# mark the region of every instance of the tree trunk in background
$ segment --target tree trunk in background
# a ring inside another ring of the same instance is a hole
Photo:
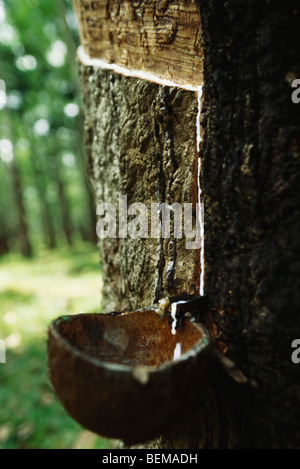
[[[9,240],[5,223],[5,218],[0,212],[0,255],[7,254],[5,253],[9,252]]]
[[[209,328],[215,348],[219,352],[209,365],[206,401],[200,401],[193,418],[148,446],[161,448],[217,448],[260,447],[285,448],[299,446],[299,408],[300,396],[299,367],[291,361],[292,340],[300,337],[299,311],[299,209],[297,193],[299,189],[300,106],[291,102],[291,82],[300,76],[298,43],[299,13],[298,2],[272,3],[266,0],[229,1],[199,0],[197,4],[201,16],[202,34],[197,34],[198,47],[204,51],[204,82],[201,124],[203,133],[200,154],[202,161],[200,178],[205,207],[205,291],[211,307],[198,318]],[[195,125],[198,110],[196,92],[160,85],[81,64],[80,70],[85,108],[85,136],[90,175],[95,189],[96,203],[109,202],[118,205],[118,195],[127,194],[129,205],[134,202],[152,203],[197,202],[197,159]],[[181,293],[197,294],[199,286],[199,250],[185,250],[184,240],[163,239],[160,235],[159,239],[103,239],[100,244],[104,281],[104,311],[135,309],[152,304],[163,296]],[[81,16],[88,14],[91,26],[96,2],[81,8]],[[138,10],[145,2],[134,2],[130,8]],[[76,0],[77,11],[85,2]],[[171,6],[185,3],[178,1]]]
[[[44,236],[45,245],[50,249],[53,249],[56,245],[55,229],[52,220],[51,212],[47,198],[45,179],[43,169],[41,169],[41,163],[37,164],[36,161],[36,154],[34,151],[31,155],[31,162],[33,170],[35,181],[35,185],[37,189],[39,196],[40,208],[41,212],[42,228]]]
[[[30,242],[28,235],[28,227],[26,219],[26,214],[24,205],[22,189],[20,175],[15,158],[10,164],[10,169],[12,177],[13,191],[15,196],[15,200],[17,212],[17,235],[19,244],[19,248],[22,254],[26,257],[32,257],[32,250]]]
[[[60,163],[57,156],[53,158],[54,173],[56,181],[58,192],[58,199],[61,213],[61,217],[63,232],[67,242],[70,247],[72,244],[72,226],[70,216],[70,211],[68,205],[68,201],[66,196],[65,189],[62,178],[61,174]]]

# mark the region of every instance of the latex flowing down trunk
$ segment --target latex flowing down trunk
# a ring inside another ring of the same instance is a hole
[[[85,130],[90,176],[94,186],[97,206],[101,203],[111,203],[118,208],[120,196],[126,196],[128,209],[132,204],[141,203],[146,205],[150,224],[151,204],[160,204],[165,202],[170,205],[176,202],[182,205],[193,201],[195,206],[197,199],[197,158],[195,144],[197,105],[196,93],[178,88],[166,87],[137,78],[123,76],[110,71],[80,65],[82,85],[85,106]],[[103,301],[105,311],[122,310],[130,310],[151,305],[167,295],[174,295],[183,292],[191,294],[197,293],[199,289],[199,250],[189,250],[185,248],[185,238],[179,239],[172,237],[163,239],[161,232],[158,238],[151,238],[150,228],[148,239],[118,238],[106,238],[100,241],[101,256],[104,279]],[[120,210],[118,216],[124,213]]]

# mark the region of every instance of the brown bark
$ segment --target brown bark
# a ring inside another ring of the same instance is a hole
[[[109,63],[113,63],[131,69],[150,72],[161,78],[172,80],[182,85],[186,84],[198,87],[202,82],[203,54],[200,45],[201,26],[199,10],[196,1],[137,1],[133,2],[128,0],[122,1],[117,0],[103,1],[73,0],[74,7],[78,19],[81,42],[87,54],[93,58],[99,58]]]
[[[96,231],[96,226],[97,222],[95,200],[95,196],[91,182],[90,182],[87,170],[87,166],[86,155],[83,142],[82,137],[80,137],[83,126],[83,118],[82,113],[78,123],[78,128],[76,133],[77,147],[77,163],[82,176],[82,183],[85,190],[86,197],[86,201],[87,215],[85,222],[85,226],[82,226],[82,231],[84,239],[92,243],[97,244],[98,239]]]
[[[245,445],[257,447],[298,447],[300,439],[298,426],[300,393],[299,380],[299,367],[291,361],[292,339],[300,337],[299,308],[299,251],[299,201],[300,107],[291,100],[293,89],[290,84],[300,73],[298,46],[299,16],[299,4],[295,0],[286,4],[252,0],[223,2],[200,0],[205,55],[204,82],[203,130],[206,136],[202,148],[202,177],[205,209],[206,292],[212,305],[211,320],[214,325],[216,341],[247,377],[251,386],[251,400],[246,401],[243,411],[236,420],[241,430],[237,432],[235,442],[224,441],[224,444]],[[230,401],[226,399],[221,406],[229,416],[234,414],[228,411]],[[231,409],[238,409],[239,402],[232,402]]]
[[[94,186],[97,205],[104,202],[111,203],[118,209],[120,195],[126,195],[128,208],[133,203],[140,202],[146,204],[150,223],[151,204],[165,202],[169,204],[178,203],[196,203],[197,183],[195,175],[197,170],[197,157],[195,145],[197,106],[197,97],[195,93],[181,89],[165,87],[135,78],[130,78],[108,71],[81,65],[82,88],[86,113],[85,126],[86,145],[89,165],[89,173]],[[104,280],[104,310],[130,310],[151,305],[166,295],[174,295],[182,293],[195,294],[199,291],[199,250],[189,250],[185,248],[186,238],[174,239],[171,232],[171,238],[152,238],[149,228],[149,239],[115,238],[107,238],[100,240],[100,247]],[[117,236],[120,231],[117,225]]]
[[[201,182],[205,206],[205,290],[211,307],[197,318],[209,328],[216,352],[208,369],[207,397],[195,411],[194,417],[149,446],[169,448],[227,448],[250,447],[293,448],[299,445],[299,409],[300,391],[297,366],[291,360],[291,340],[300,336],[299,311],[299,206],[297,197],[299,184],[299,108],[291,100],[291,80],[300,76],[297,31],[299,24],[299,7],[293,0],[289,5],[256,0],[223,2],[199,0],[197,4],[201,15],[201,46],[204,52],[204,69],[199,65],[198,74],[205,79],[202,118],[203,140],[201,146]],[[195,127],[198,100],[193,92],[171,88],[81,65],[81,73],[86,113],[85,132],[90,174],[94,184],[97,202],[106,201],[117,203],[118,194],[127,194],[129,202],[171,201],[173,195],[178,202],[195,201],[197,182]],[[162,241],[105,239],[101,246],[104,281],[105,309],[134,309],[140,306],[147,306],[166,294],[198,292],[199,256],[176,245],[176,260],[172,244]],[[99,2],[92,2],[93,7],[78,9],[87,3],[76,1],[77,11],[85,21],[81,36],[90,55],[101,59],[101,49],[90,47],[88,34],[95,34],[95,24],[101,24],[101,15],[97,16]],[[173,285],[168,274],[168,264],[174,260],[176,267]],[[144,2],[131,2],[130,12],[138,12]],[[111,15],[108,8],[103,18],[103,31]],[[187,3],[165,2],[173,7]],[[126,67],[137,68],[133,62],[125,62]],[[115,23],[111,24],[113,38]]]
[[[21,181],[18,168],[15,159],[10,163],[10,170],[12,177],[13,189],[14,193],[17,212],[17,235],[19,244],[19,248],[22,254],[26,257],[32,257],[32,249],[28,234],[28,228],[22,190]]]

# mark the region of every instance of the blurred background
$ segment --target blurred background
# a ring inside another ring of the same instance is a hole
[[[115,442],[99,438],[80,427],[68,416],[55,397],[48,380],[46,350],[47,328],[52,319],[62,314],[82,313],[100,311],[101,275],[96,239],[94,198],[92,190],[86,175],[84,148],[82,138],[82,112],[76,62],[76,50],[79,43],[76,21],[70,0],[0,0],[0,340],[5,341],[6,363],[0,363],[0,448],[113,448]]]

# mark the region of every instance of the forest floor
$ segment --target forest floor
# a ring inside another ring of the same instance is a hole
[[[74,448],[108,449],[114,447],[116,443],[112,440],[103,439],[85,430],[70,418],[55,396],[48,379],[47,360],[46,350],[47,346],[47,328],[53,319],[63,314],[71,314],[100,311],[101,273],[96,246],[80,244],[76,248],[42,252],[33,259],[26,260],[15,254],[0,257],[0,339],[5,340],[6,352],[6,363],[0,363],[0,449],[37,448],[45,449]]]

